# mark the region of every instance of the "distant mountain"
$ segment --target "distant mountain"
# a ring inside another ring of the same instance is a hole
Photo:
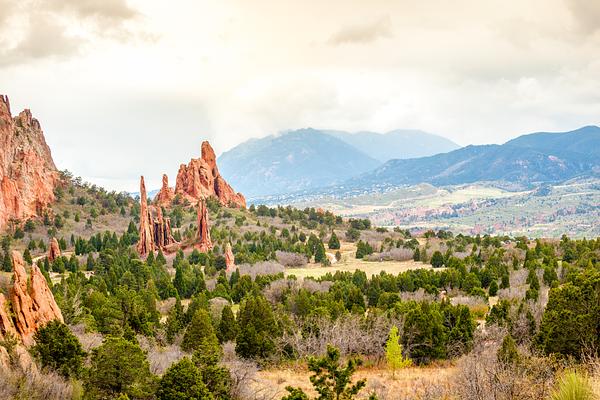
[[[259,139],[251,139],[222,154],[218,159],[219,171],[235,188],[249,197],[285,193],[316,188],[336,184],[376,168],[380,162],[341,140],[317,130],[309,128],[288,132]]]
[[[395,130],[384,134],[373,132],[361,132],[351,133],[340,131],[324,131],[324,132],[336,137],[362,151],[371,157],[383,162],[393,159],[402,159],[423,157],[441,153],[445,153],[460,148],[459,145],[446,138],[419,130]]]
[[[571,132],[557,133],[542,132],[521,136],[502,145],[469,146],[447,153],[421,158],[389,161],[375,170],[349,181],[353,187],[379,186],[413,184],[424,182],[439,185],[470,183],[480,181],[503,181],[526,184],[540,182],[556,182],[580,176],[600,175],[600,127],[588,126]]]

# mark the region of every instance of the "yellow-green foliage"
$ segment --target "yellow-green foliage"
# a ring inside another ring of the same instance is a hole
[[[590,381],[586,375],[573,371],[569,371],[562,376],[558,382],[556,390],[552,393],[551,400],[594,400],[594,395]]]
[[[412,360],[407,357],[404,357],[402,353],[402,346],[399,342],[398,328],[395,326],[393,326],[390,331],[389,337],[386,346],[386,357],[388,364],[388,366],[392,371],[393,376],[395,376],[395,370],[408,367],[412,365]]]

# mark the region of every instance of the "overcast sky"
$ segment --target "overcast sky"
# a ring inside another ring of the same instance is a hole
[[[400,128],[421,129],[445,136],[461,144],[500,143],[525,132],[570,130],[587,124],[600,124],[600,0],[454,0],[387,1],[317,0],[293,1],[275,0],[205,1],[149,0],[0,0],[0,93],[9,95],[14,115],[27,106],[41,122],[57,166],[113,190],[137,190],[139,175],[145,175],[149,188],[159,188],[162,173],[167,172],[173,185],[179,164],[199,155],[201,140],[211,140],[218,154],[249,138],[302,127],[384,131]]]

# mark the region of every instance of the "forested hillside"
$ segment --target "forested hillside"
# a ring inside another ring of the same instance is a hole
[[[271,208],[251,205],[248,210],[227,208],[212,200],[207,202],[213,248],[204,252],[191,248],[168,254],[158,251],[141,260],[134,248],[138,238],[139,204],[131,198],[92,187],[63,173],[64,184],[57,189],[58,203],[44,217],[15,228],[2,239],[3,292],[10,281],[11,263],[8,250],[23,250],[27,264],[36,263],[46,277],[64,317],[64,324],[54,321],[38,331],[31,354],[43,377],[29,373],[19,361],[19,348],[7,333],[1,343],[9,368],[1,369],[0,393],[28,398],[157,399],[189,398],[242,399],[305,398],[314,394],[307,376],[338,372],[347,378],[347,398],[434,398],[547,398],[553,388],[561,388],[565,374],[573,373],[580,387],[598,385],[597,358],[600,328],[600,240],[531,240],[524,238],[455,235],[447,231],[414,232],[379,228],[364,219],[347,220],[318,209]],[[163,214],[171,219],[174,237],[179,241],[196,237],[196,206],[177,199]],[[47,252],[52,236],[59,240],[61,254],[50,261]],[[236,264],[231,267],[226,250],[230,243]],[[297,367],[293,376],[282,374],[291,364]],[[433,367],[436,376],[417,380],[409,377],[426,376]]]

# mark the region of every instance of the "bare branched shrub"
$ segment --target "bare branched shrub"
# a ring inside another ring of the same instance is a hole
[[[277,388],[267,381],[259,378],[258,373],[258,367],[254,361],[240,359],[235,352],[235,343],[228,342],[223,345],[223,359],[222,364],[229,370],[232,381],[231,392],[232,398],[242,400],[272,400],[279,399]]]
[[[520,287],[526,285],[526,282],[528,274],[528,270],[526,269],[519,269],[521,270],[513,271],[510,275],[510,286],[511,288],[516,287]]]
[[[407,291],[400,292],[400,297],[402,301],[412,301],[421,302],[423,301],[432,302],[436,300],[436,296],[425,292],[424,288],[420,288],[413,292],[405,292]]]
[[[69,327],[73,334],[77,337],[81,344],[84,351],[89,352],[93,349],[101,345],[103,341],[103,335],[97,332],[86,332],[85,324],[81,324],[73,325],[69,326]]]
[[[506,400],[537,400],[546,398],[550,392],[554,378],[554,372],[553,367],[548,359],[533,356],[524,348],[520,348],[520,360],[513,362],[500,362],[497,355],[501,341],[505,334],[503,329],[495,327],[479,330],[476,335],[475,344],[473,351],[461,359],[458,364],[459,371],[456,376],[453,391],[455,397],[466,400],[485,400],[489,399]]]
[[[237,267],[241,275],[247,275],[254,279],[259,275],[274,275],[285,272],[285,267],[279,263],[274,261],[265,261],[263,262],[259,262],[253,265],[249,264],[242,264]]]
[[[412,260],[414,252],[410,249],[404,248],[394,248],[388,251],[377,253],[372,254],[367,257],[368,261],[405,261]]]
[[[31,369],[24,371],[17,367],[13,368],[0,368],[0,398],[5,399],[19,399],[42,400],[54,399],[59,400],[73,399],[73,387],[70,382],[66,380],[56,373],[50,372],[41,373]]]
[[[295,319],[295,329],[286,331],[278,341],[278,347],[283,354],[284,349],[290,349],[300,358],[319,355],[325,353],[328,343],[338,348],[343,356],[357,354],[378,359],[384,358],[384,348],[390,329],[393,325],[397,326],[402,335],[404,323],[402,319],[385,317],[380,315],[366,317],[354,315],[345,315],[333,321],[326,317],[317,317],[305,319]]]
[[[276,255],[277,261],[281,264],[286,267],[304,267],[307,263],[307,258],[305,255],[297,253],[281,251],[277,250]]]
[[[284,278],[271,282],[263,291],[264,297],[273,304],[280,303],[288,292],[297,293],[301,288],[312,293],[327,293],[334,282],[328,281],[318,282],[311,279],[306,279],[299,281],[295,279]]]
[[[221,316],[223,308],[228,305],[230,305],[230,301],[224,298],[220,297],[216,297],[209,300],[211,317],[216,321],[220,321]]]
[[[161,346],[153,339],[142,335],[138,335],[137,339],[142,349],[147,352],[147,356],[150,366],[150,370],[153,374],[162,375],[171,365],[184,357],[186,353],[182,351],[178,345],[174,344],[173,345]]]

